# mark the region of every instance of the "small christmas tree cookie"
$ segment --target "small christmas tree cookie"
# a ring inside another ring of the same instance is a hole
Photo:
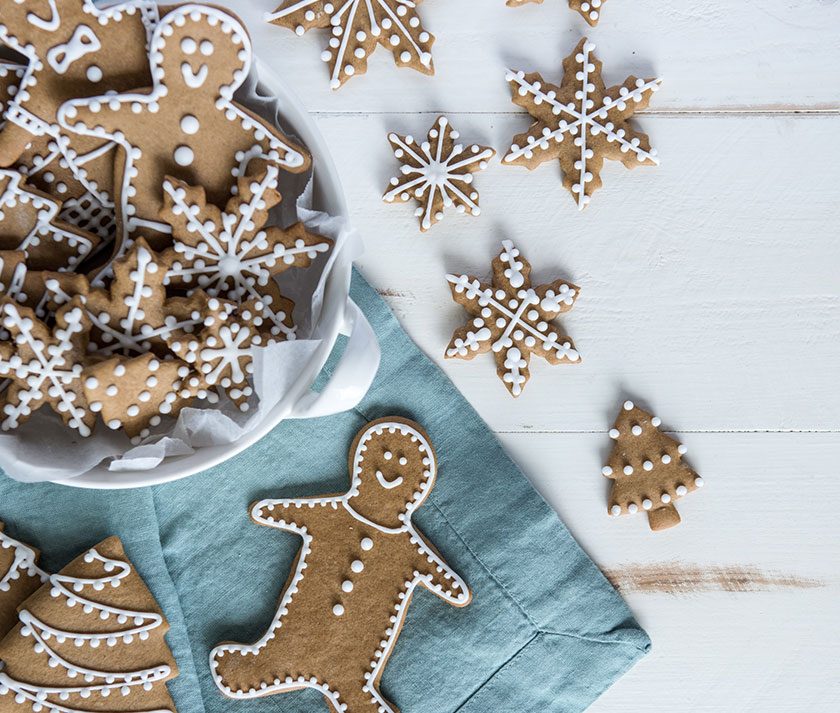
[[[9,632],[17,621],[17,607],[39,588],[46,578],[46,574],[36,565],[40,555],[36,550],[16,540],[4,533],[4,523],[0,521],[0,639]]]
[[[0,659],[5,663],[0,675],[0,712],[11,713],[38,711],[45,713],[89,713],[109,711],[174,712],[175,708],[165,683],[178,675],[177,666],[165,640],[168,625],[149,590],[129,562],[118,538],[114,537],[103,542],[72,562],[28,599],[19,610],[19,623],[0,644]]]
[[[681,460],[687,448],[660,431],[660,419],[646,412],[628,400],[624,404],[609,435],[616,442],[608,462],[602,470],[603,475],[614,481],[610,496],[608,513],[612,516],[636,513],[643,510],[647,512],[650,528],[656,531],[679,525],[680,517],[673,502],[703,485],[703,479]]]

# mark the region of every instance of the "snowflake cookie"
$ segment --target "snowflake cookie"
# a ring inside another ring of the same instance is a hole
[[[629,77],[623,84],[606,89],[601,77],[602,63],[593,56],[594,45],[584,38],[564,61],[564,75],[560,87],[546,83],[539,74],[509,71],[507,75],[515,104],[526,109],[535,120],[528,131],[515,137],[509,152],[503,159],[504,163],[522,165],[532,169],[547,161],[559,160],[563,173],[563,184],[572,194],[580,211],[590,203],[592,194],[602,185],[600,173],[605,159],[619,160],[628,168],[643,165],[658,165],[656,151],[650,147],[648,136],[635,130],[629,122],[634,113],[647,107],[652,94],[660,87],[661,79],[646,80]]]
[[[0,710],[5,712],[80,713],[101,713],[105,711],[171,713],[176,710],[165,684],[179,675],[177,665],[165,639],[169,626],[158,604],[127,556],[119,539],[112,537],[100,543],[53,575],[20,607],[15,618],[19,624],[0,643],[0,656],[5,664],[0,674]]]
[[[600,18],[602,6],[607,0],[569,0],[569,6],[580,14],[590,26],[596,26]],[[507,5],[511,7],[518,7],[528,3],[542,3],[544,0],[507,0]]]
[[[353,76],[366,73],[369,58],[379,44],[391,51],[398,66],[407,66],[428,75],[434,74],[431,50],[435,37],[423,29],[417,9],[422,0],[285,0],[276,10],[265,17],[267,21],[293,30],[299,35],[312,28],[330,29],[332,36],[322,56],[323,61],[329,64],[331,89],[338,89]]]
[[[571,339],[552,322],[556,317],[572,309],[579,295],[580,288],[562,279],[536,288],[531,287],[530,265],[509,240],[505,240],[500,254],[494,259],[492,284],[487,284],[469,275],[447,275],[453,299],[465,308],[472,317],[468,325],[456,331],[446,351],[445,357],[470,360],[480,353],[493,352],[497,366],[497,373],[513,396],[518,398],[530,377],[529,363],[532,353],[541,356],[552,364],[581,362]]]
[[[248,77],[253,60],[251,40],[242,24],[233,16],[217,8],[192,4],[174,9],[159,22],[151,39],[152,89],[76,100],[64,104],[58,117],[63,125],[77,133],[115,141],[123,147],[117,162],[116,175],[125,175],[124,184],[118,187],[118,209],[127,241],[123,251],[137,235],[146,237],[155,250],[170,245],[169,225],[159,220],[164,201],[160,190],[167,175],[201,184],[213,203],[225,200],[235,179],[244,174],[252,160],[300,174],[310,168],[310,157],[269,122],[234,102],[234,95]]]
[[[415,591],[423,588],[445,603],[460,608],[469,605],[472,596],[466,584],[415,526],[412,517],[429,496],[437,476],[436,456],[427,434],[414,422],[393,416],[368,423],[357,435],[349,453],[350,490],[338,496],[261,500],[250,507],[251,518],[258,524],[288,532],[301,538],[301,547],[269,630],[254,644],[221,643],[210,654],[213,681],[226,696],[240,701],[310,688],[321,694],[334,713],[394,713],[398,709],[386,700],[379,689],[382,674],[395,647]]]
[[[192,331],[203,324],[207,307],[207,297],[199,290],[190,297],[168,297],[165,286],[166,268],[142,238],[138,239],[129,252],[113,263],[114,276],[108,289],[101,288],[93,289],[84,281],[79,295],[91,327],[89,350],[101,356],[126,355],[141,355],[151,351],[159,355],[167,354],[166,341],[167,335]],[[76,295],[65,291],[65,287],[55,279],[48,279],[46,286],[54,301],[60,305]]]
[[[412,136],[402,136],[392,133],[388,136],[396,158],[402,162],[401,175],[391,179],[389,189],[383,197],[386,202],[407,201],[414,197],[420,205],[415,213],[424,232],[444,217],[443,208],[455,207],[458,212],[480,215],[479,194],[473,187],[473,172],[486,169],[488,161],[496,154],[492,148],[475,144],[466,147],[456,142],[459,136],[446,117],[440,116],[429,133],[427,141],[418,144]]]
[[[674,501],[703,486],[705,481],[681,459],[687,451],[686,447],[659,430],[662,421],[628,400],[624,404],[609,435],[616,442],[607,464],[602,470],[604,476],[614,481],[611,489],[608,512],[613,517],[643,511],[647,512],[650,529],[656,531],[679,525],[680,516],[674,505]]]
[[[76,430],[83,437],[90,437],[96,417],[89,409],[83,393],[83,370],[86,364],[86,349],[90,325],[79,298],[75,298],[56,313],[56,326],[52,330],[38,318],[31,309],[6,301],[0,304],[0,323],[11,336],[12,342],[0,343],[0,377],[11,379],[11,384],[3,395],[1,430],[13,430],[22,424],[37,410],[47,404],[60,415],[66,425]]]
[[[218,316],[197,333],[173,333],[167,337],[169,348],[181,359],[195,368],[208,387],[220,389],[244,412],[250,409],[249,401],[254,392],[250,382],[256,350],[272,342],[273,338],[265,333],[263,314],[265,310],[264,305],[257,301],[248,302],[234,310],[233,305],[214,298],[210,302],[220,306],[215,309]],[[291,326],[290,317],[287,326]]]
[[[132,442],[137,443],[150,434],[150,428],[158,426],[164,416],[177,417],[180,411],[198,398],[212,398],[201,377],[180,361],[163,361],[152,353],[136,357],[115,357],[88,367],[84,373],[84,392],[91,411],[100,414],[108,428],[125,432]]]
[[[0,169],[0,250],[25,252],[28,268],[36,270],[58,270],[62,271],[74,269],[101,242],[97,236],[58,220],[61,204],[46,194],[26,186],[20,173],[13,170]]]
[[[277,188],[280,174],[276,167],[270,165],[262,175],[240,178],[224,211],[209,203],[203,189],[169,178],[163,183],[165,206],[162,215],[171,226],[174,246],[163,253],[162,259],[169,266],[165,284],[189,290],[202,289],[210,296],[228,299],[238,303],[255,300],[263,304],[272,335],[288,339],[295,339],[295,328],[291,321],[293,303],[282,296],[274,276],[292,267],[308,267],[316,257],[329,251],[333,241],[307,232],[300,222],[287,229],[265,226],[271,209],[282,200]]]

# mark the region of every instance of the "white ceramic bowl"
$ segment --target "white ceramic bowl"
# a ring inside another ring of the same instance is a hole
[[[73,487],[93,489],[123,489],[154,485],[176,480],[216,466],[256,443],[283,420],[289,418],[308,418],[342,412],[356,406],[368,391],[379,365],[380,351],[377,339],[366,319],[349,296],[353,254],[352,241],[347,240],[327,278],[322,310],[313,333],[322,342],[297,383],[251,432],[234,443],[198,449],[191,455],[170,458],[152,470],[111,472],[105,463],[76,478],[56,482]],[[273,70],[257,60],[256,65],[262,89],[279,100],[284,122],[309,150],[313,158],[315,182],[314,207],[331,215],[348,218],[348,209],[339,178],[324,140],[303,105]],[[310,390],[331,353],[340,334],[348,335],[349,340],[341,360],[327,386],[319,394]]]

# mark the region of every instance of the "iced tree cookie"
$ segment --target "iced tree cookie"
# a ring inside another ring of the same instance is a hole
[[[487,284],[467,274],[447,276],[453,299],[471,315],[469,323],[455,332],[445,354],[446,358],[472,359],[477,355],[492,351],[497,365],[497,373],[513,397],[520,396],[530,376],[529,364],[532,353],[542,357],[552,364],[581,362],[571,339],[553,322],[558,316],[572,309],[581,289],[562,279],[536,288],[532,286],[530,277],[531,267],[511,241],[505,240],[500,254],[494,259],[492,284]]]
[[[614,481],[610,495],[609,515],[616,516],[646,511],[650,528],[656,532],[679,524],[681,519],[673,502],[704,485],[704,480],[682,460],[687,448],[660,431],[661,420],[627,400],[609,433],[615,444],[607,464],[602,470],[604,476]]]
[[[453,207],[459,212],[476,216],[480,214],[479,195],[473,186],[473,173],[486,168],[489,160],[496,154],[492,148],[475,144],[468,146],[456,143],[459,136],[446,117],[440,116],[430,131],[427,140],[418,143],[412,136],[402,136],[392,133],[388,137],[396,158],[402,163],[400,175],[391,179],[389,188],[382,198],[387,202],[416,200],[419,205],[415,212],[420,222],[421,231],[425,232],[444,217],[443,209]]]
[[[316,257],[329,251],[332,240],[309,233],[300,222],[287,229],[266,226],[270,209],[281,202],[278,186],[280,171],[270,165],[264,173],[240,177],[223,211],[208,201],[205,189],[167,178],[164,183],[164,207],[160,215],[171,227],[173,247],[163,252],[162,259],[168,266],[165,284],[191,293],[198,289],[213,297],[219,297],[238,303],[249,301],[260,303],[273,336],[293,340],[296,332],[292,319],[293,303],[282,295],[275,277],[291,267],[308,268]]]
[[[622,84],[607,89],[601,77],[602,64],[593,54],[594,44],[583,39],[564,61],[564,76],[559,86],[546,83],[539,74],[520,71],[509,71],[506,78],[511,87],[513,103],[526,109],[534,120],[528,131],[516,136],[503,162],[533,169],[545,162],[559,160],[563,175],[563,184],[571,193],[580,211],[590,203],[592,194],[603,185],[599,174],[606,159],[620,161],[628,168],[644,165],[659,165],[656,150],[651,148],[648,136],[634,128],[629,120],[637,112],[647,107],[653,93],[658,90],[661,80],[630,77]]]
[[[345,494],[308,499],[263,500],[252,505],[251,516],[257,523],[296,534],[304,540],[269,631],[253,645],[225,643],[213,649],[210,659],[214,680],[225,695],[241,700],[311,688],[321,693],[335,713],[395,713],[396,709],[379,691],[379,682],[398,638],[414,591],[422,586],[452,606],[465,607],[472,597],[464,581],[455,573],[415,527],[411,517],[429,495],[437,475],[435,455],[426,433],[415,423],[399,418],[384,418],[368,424],[358,434],[349,453],[351,487]]]
[[[16,627],[0,642],[0,658],[5,663],[0,675],[0,713],[95,713],[113,712],[173,713],[176,709],[165,684],[178,675],[177,665],[164,639],[169,626],[151,593],[128,559],[119,539],[112,537],[99,544],[55,574],[21,606]]]
[[[352,77],[366,73],[369,57],[379,44],[390,50],[398,66],[412,68],[424,74],[433,75],[434,69],[431,51],[435,38],[423,28],[417,8],[423,0],[285,0],[276,10],[265,17],[268,22],[292,29],[299,35],[311,29],[330,29],[332,36],[320,58],[329,65],[331,89],[338,89]]]
[[[118,188],[117,212],[127,240],[117,253],[123,251],[136,236],[146,237],[155,250],[171,244],[170,227],[159,218],[163,205],[162,185],[168,175],[203,187],[211,202],[220,203],[227,199],[232,185],[254,160],[299,174],[310,167],[310,156],[270,123],[233,101],[234,94],[248,77],[253,58],[250,38],[238,18],[217,8],[193,4],[174,9],[159,22],[151,39],[152,88],[134,92],[70,101],[62,107],[59,117],[62,124],[76,133],[118,142],[124,149],[118,156],[116,173],[126,177]]]
[[[39,588],[47,576],[38,566],[39,552],[33,548],[11,537],[4,532],[4,523],[0,520],[0,640],[17,624],[17,607]]]
[[[29,419],[33,412],[48,404],[60,416],[66,425],[74,429],[83,437],[90,437],[96,417],[90,410],[84,397],[82,385],[82,372],[88,361],[87,348],[90,324],[78,297],[56,312],[55,326],[51,329],[28,308],[9,301],[0,302],[0,324],[11,336],[11,342],[0,343],[0,377],[10,379],[11,383],[0,399],[2,419],[0,429],[4,431],[13,430]]]
[[[57,218],[62,205],[48,195],[26,185],[21,174],[14,170],[0,169],[0,250],[25,252],[28,267],[35,270],[73,270],[99,243],[101,238],[66,223]]]

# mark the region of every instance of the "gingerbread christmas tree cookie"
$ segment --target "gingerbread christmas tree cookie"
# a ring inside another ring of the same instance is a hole
[[[475,216],[480,214],[479,195],[473,186],[473,173],[487,168],[487,162],[496,154],[492,148],[475,144],[465,146],[457,142],[459,135],[446,117],[440,116],[430,131],[427,140],[419,143],[411,136],[401,136],[391,132],[389,139],[396,158],[402,162],[401,175],[391,178],[389,190],[382,197],[387,202],[416,200],[419,205],[415,213],[424,232],[444,217],[444,209],[453,207],[460,213],[468,213]]]
[[[174,713],[175,708],[165,683],[178,675],[177,666],[164,638],[169,627],[152,595],[129,561],[118,538],[113,537],[94,547],[55,575],[20,607],[17,626],[0,643],[0,658],[5,663],[0,675],[0,713],[28,713],[32,711],[55,713],[102,713],[106,711]]]
[[[17,607],[39,588],[47,576],[37,565],[39,554],[37,550],[11,537],[4,532],[4,523],[0,521],[0,640],[10,631],[17,621]]]
[[[492,284],[484,283],[471,275],[446,275],[454,300],[472,316],[469,323],[455,332],[446,352],[446,358],[472,359],[477,355],[492,351],[496,361],[498,375],[513,396],[518,398],[530,377],[529,364],[532,353],[542,357],[552,364],[581,362],[571,339],[553,322],[558,316],[572,309],[581,289],[564,279],[534,288],[530,278],[531,266],[509,240],[505,240],[500,254],[494,259]]]
[[[515,104],[526,109],[534,120],[528,131],[515,137],[504,162],[534,168],[545,162],[559,160],[563,174],[563,184],[571,193],[580,211],[590,203],[592,194],[602,185],[600,173],[606,159],[620,161],[628,168],[644,165],[656,165],[659,161],[647,135],[636,130],[629,121],[635,113],[647,107],[652,94],[659,88],[661,80],[630,77],[622,84],[607,89],[601,77],[602,63],[593,56],[594,44],[583,39],[564,61],[564,74],[560,86],[549,84],[537,73],[510,70],[507,75]]]
[[[661,420],[627,400],[608,435],[616,441],[609,460],[602,473],[614,481],[609,500],[609,515],[616,516],[647,511],[650,528],[656,531],[679,525],[680,519],[674,501],[703,486],[703,479],[682,460],[687,448],[659,430]]]
[[[431,50],[435,38],[423,28],[417,7],[423,0],[285,0],[276,10],[266,16],[268,22],[292,29],[300,36],[310,29],[330,29],[332,35],[327,48],[322,54],[322,60],[330,65],[330,88],[337,89],[352,77],[366,73],[368,58],[379,44],[391,51],[398,66],[407,66],[428,75],[434,74]]]
[[[436,458],[426,433],[415,423],[399,418],[386,418],[368,424],[358,433],[349,455],[351,486],[346,493],[315,498],[264,500],[251,505],[251,516],[257,523],[289,532],[302,538],[302,545],[269,631],[253,645],[224,643],[210,653],[213,679],[226,696],[243,700],[309,688],[321,692],[334,713],[393,713],[398,709],[379,693],[380,680],[399,636],[414,592],[421,586],[452,606],[465,607],[472,597],[465,583],[446,563],[413,524],[412,517],[428,496],[437,478]]]

